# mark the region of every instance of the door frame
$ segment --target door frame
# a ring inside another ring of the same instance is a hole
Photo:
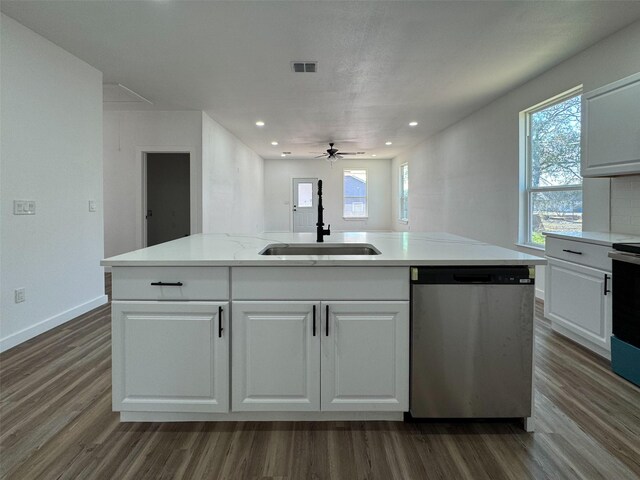
[[[313,193],[315,190],[315,195],[317,195],[317,183],[320,177],[291,177],[290,186],[290,214],[289,221],[290,226],[289,231],[293,233],[295,232],[294,227],[295,223],[294,214],[294,202],[296,193],[294,186],[296,180],[308,180],[313,181],[310,183],[315,183],[315,187],[311,188]],[[313,202],[313,208],[317,208],[318,199],[314,195]]]
[[[190,198],[190,234],[201,231],[200,222],[200,191],[198,186],[200,177],[198,175],[199,163],[195,157],[196,153],[195,149],[191,147],[171,146],[142,146],[136,148],[136,158],[139,159],[141,172],[141,185],[137,205],[140,210],[137,216],[136,241],[138,248],[147,248],[147,224],[146,220],[147,202],[147,154],[152,153],[178,153],[189,154]]]

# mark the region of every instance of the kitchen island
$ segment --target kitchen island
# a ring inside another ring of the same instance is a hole
[[[280,233],[253,235],[200,234],[106,259],[101,264],[112,268],[113,410],[119,412],[123,421],[281,420],[401,420],[409,408],[410,284],[412,266],[530,266],[545,264],[544,259],[446,233],[380,233],[333,233],[319,248],[339,248],[326,255],[314,250],[315,234]],[[337,254],[344,244],[372,254]],[[300,244],[309,244],[300,254],[281,254]]]

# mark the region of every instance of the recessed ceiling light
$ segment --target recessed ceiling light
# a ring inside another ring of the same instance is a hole
[[[286,157],[286,154],[282,153],[281,156],[282,157]]]
[[[414,127],[418,125],[418,122],[414,121],[413,121],[409,123],[409,126]]]
[[[256,126],[261,127],[265,125],[266,124],[262,121],[257,121],[256,124]]]
[[[272,140],[271,145],[276,146],[278,145],[278,142],[277,141],[273,141]]]
[[[378,156],[375,154],[370,155],[373,157],[374,157]]]
[[[384,145],[390,146],[388,145],[392,145],[392,142],[388,141],[384,143],[386,144]]]

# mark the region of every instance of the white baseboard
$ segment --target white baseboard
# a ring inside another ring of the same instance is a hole
[[[535,296],[536,298],[541,300],[544,301],[544,290],[542,289],[536,288],[535,291]]]
[[[51,329],[63,324],[83,314],[108,302],[108,295],[102,295],[87,302],[53,316],[40,322],[30,326],[20,331],[0,339],[0,353],[12,348]]]
[[[403,421],[403,412],[247,412],[211,413],[156,412],[142,412],[120,411],[120,422],[190,422],[213,421],[399,421]]]

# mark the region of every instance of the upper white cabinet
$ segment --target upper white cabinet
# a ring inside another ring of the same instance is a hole
[[[582,177],[611,176],[640,173],[640,72],[587,93],[583,94],[582,123],[583,128],[582,145]]]

